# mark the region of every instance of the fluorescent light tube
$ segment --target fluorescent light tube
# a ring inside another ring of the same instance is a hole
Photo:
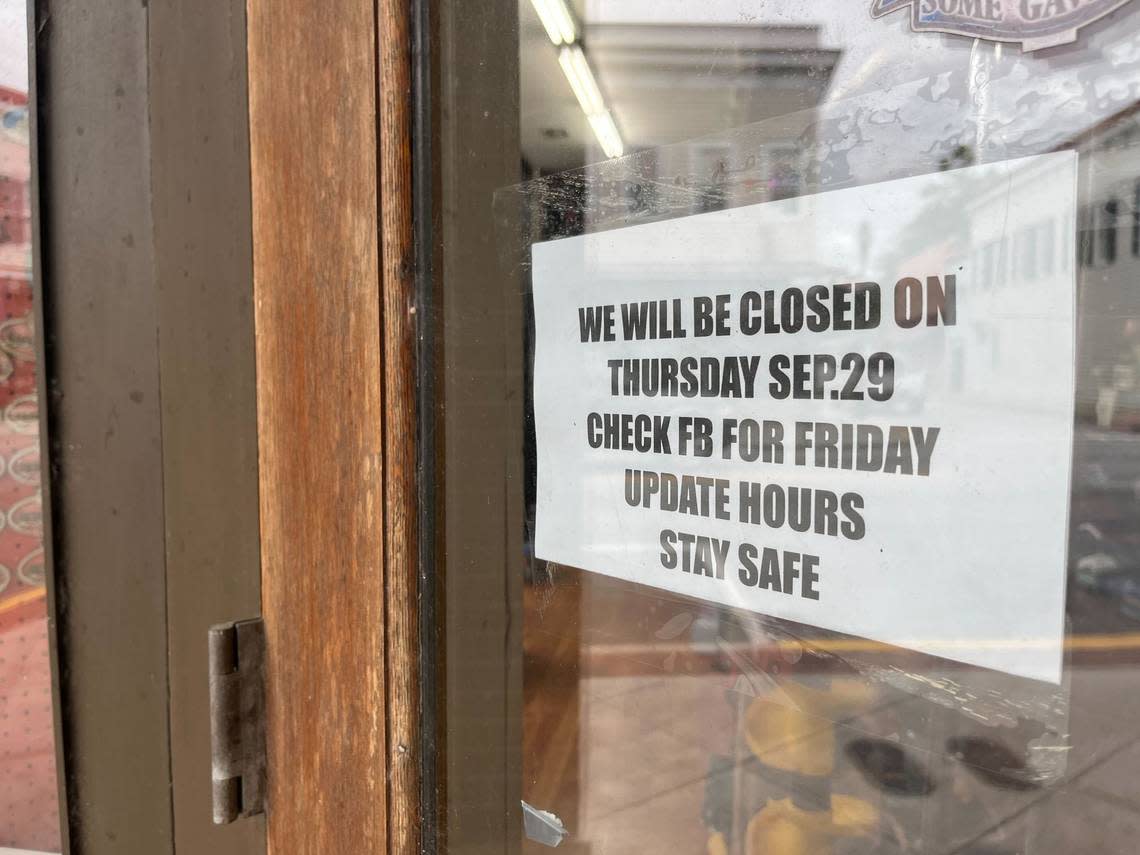
[[[577,38],[577,33],[574,18],[565,1],[566,0],[550,0],[556,5],[559,24],[562,39],[565,44],[571,44],[575,42]]]
[[[590,66],[582,49],[575,45],[569,48],[574,66],[581,81],[583,90],[587,93],[590,105],[589,109],[584,108],[588,114],[603,112],[605,108],[605,103]]]
[[[622,156],[624,150],[624,146],[619,132],[609,112],[601,112],[587,117],[598,141],[606,157],[611,158]]]
[[[559,63],[584,113],[588,116],[605,111],[605,104],[583,52],[577,45],[561,48],[559,55]]]
[[[572,44],[576,41],[577,33],[574,19],[564,0],[531,0],[532,4],[553,44]]]
[[[559,64],[571,87],[605,155],[610,158],[622,155],[624,151],[624,145],[615,123],[605,104],[604,100],[585,55],[579,45],[570,45],[562,48],[559,53]]]

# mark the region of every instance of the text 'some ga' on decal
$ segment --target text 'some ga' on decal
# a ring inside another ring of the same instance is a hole
[[[538,464],[536,554],[541,558],[638,583],[1035,679],[1060,680],[1070,466],[1073,427],[1076,156],[1066,151],[544,242],[532,246],[536,333],[534,393]]]
[[[917,32],[942,32],[993,41],[1019,43],[1022,50],[1027,52],[1069,43],[1077,39],[1079,29],[1105,17],[1132,0],[978,0],[872,0],[871,15],[878,17],[900,10],[910,10],[912,29]]]

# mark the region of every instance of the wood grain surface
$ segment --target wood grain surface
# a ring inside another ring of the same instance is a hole
[[[262,603],[267,632],[269,852],[283,855],[310,853],[379,853],[387,851],[386,732],[383,425],[380,282],[378,265],[376,20],[372,0],[248,0],[250,130],[262,558]]]
[[[417,576],[417,456],[415,276],[412,213],[410,3],[378,0],[379,97],[379,139],[384,366],[386,631],[388,658],[388,748],[390,852],[417,853],[420,849],[421,712],[419,708],[419,606]]]

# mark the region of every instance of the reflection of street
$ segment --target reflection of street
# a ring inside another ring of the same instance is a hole
[[[1075,437],[1070,546],[1068,610],[1074,633],[1102,633],[1140,630],[1140,534],[1136,524],[1140,516],[1140,434],[1105,431],[1086,427],[1078,430]]]

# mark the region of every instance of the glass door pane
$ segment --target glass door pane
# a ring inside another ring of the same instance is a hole
[[[1140,295],[1133,275],[1140,256],[1140,8],[1129,2],[631,2],[518,0],[471,10],[446,2],[439,13],[438,371],[430,377],[440,405],[438,558],[442,576],[444,821],[451,851],[540,851],[552,843],[589,853],[716,852],[1129,853],[1140,825],[1140,525]]]

